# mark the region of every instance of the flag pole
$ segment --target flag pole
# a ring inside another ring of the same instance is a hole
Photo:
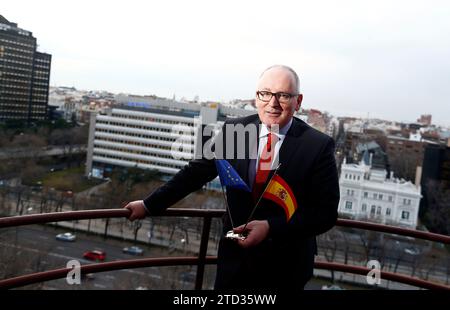
[[[229,216],[230,222],[232,226],[232,229],[236,228],[235,227],[232,219],[231,213],[229,208],[228,203],[224,189],[223,185],[221,184],[222,191],[226,207],[227,212]]]
[[[256,209],[262,199],[263,196],[267,189],[273,178],[277,173],[281,165],[281,163],[279,163],[275,170],[270,179],[267,183],[265,187],[263,192],[261,193],[259,198],[250,215],[246,223],[243,228],[244,233],[249,222],[253,216]]]
[[[221,185],[222,193],[224,198],[226,209],[230,220],[231,226],[232,224],[232,230],[235,227],[233,222],[230,210],[226,196],[223,184],[222,185],[222,180],[220,178],[220,174],[219,176],[219,180]],[[213,153],[214,159],[216,161],[218,160],[215,153]],[[216,165],[216,162],[215,163]]]

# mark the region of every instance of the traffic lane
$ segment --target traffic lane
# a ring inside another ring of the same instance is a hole
[[[122,247],[130,245],[128,242],[121,242],[117,240],[109,240],[104,241],[102,237],[78,234],[76,242],[67,242],[59,241],[55,239],[56,234],[67,231],[62,229],[36,226],[38,227],[27,226],[15,228],[4,231],[1,235],[0,246],[10,248],[13,252],[20,253],[20,256],[25,257],[32,262],[30,266],[21,270],[17,275],[32,273],[38,271],[59,268],[65,266],[67,262],[73,259],[79,260],[82,265],[94,263],[82,258],[82,253],[87,249],[101,248],[102,250],[107,251],[107,260],[111,261],[134,258],[135,257],[121,252]],[[51,288],[64,289],[129,289],[134,287],[124,287],[119,283],[133,283],[130,277],[142,279],[136,283],[142,282],[146,283],[151,282],[153,287],[164,288],[168,279],[163,279],[160,269],[148,267],[149,268],[129,269],[94,274],[94,282],[86,278],[83,282],[83,286],[74,287],[69,286],[63,279],[46,282],[45,287],[51,289]],[[155,253],[153,254],[167,256],[169,253]],[[163,252],[158,247],[154,247],[158,250],[152,252]],[[149,253],[147,247],[142,247]],[[108,243],[113,241],[113,245]],[[182,285],[187,285],[183,281]]]
[[[60,233],[69,232],[70,230],[57,227],[53,227],[33,225],[31,226],[18,227],[16,237],[16,228],[5,229],[1,235],[12,244],[17,243],[22,246],[34,248],[44,251],[51,251],[54,253],[69,256],[75,259],[82,259],[83,253],[92,250],[100,250],[106,252],[106,261],[129,259],[143,257],[153,257],[168,256],[168,251],[160,247],[152,245],[137,245],[144,250],[143,256],[135,256],[122,252],[122,248],[134,245],[132,242],[118,240],[111,238],[104,238],[101,236],[91,234],[87,234],[83,232],[73,232],[77,237],[76,241],[72,242],[56,240],[56,235]]]

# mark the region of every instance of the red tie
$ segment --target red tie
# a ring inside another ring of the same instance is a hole
[[[259,160],[252,191],[252,195],[256,203],[263,191],[268,176],[271,170],[271,162],[272,162],[275,149],[275,145],[277,141],[277,136],[269,132],[267,143],[262,151],[261,156]]]

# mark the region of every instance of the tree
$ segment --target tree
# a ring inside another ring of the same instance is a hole
[[[426,189],[427,193],[425,194],[428,204],[428,208],[424,217],[424,221],[430,230],[437,233],[448,235],[450,234],[450,189],[445,181],[429,180],[427,183]]]

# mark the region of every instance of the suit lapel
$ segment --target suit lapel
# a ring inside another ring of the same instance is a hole
[[[283,174],[289,166],[289,162],[292,160],[292,156],[299,147],[300,139],[299,139],[301,135],[306,128],[301,121],[294,117],[291,127],[286,135],[286,136],[281,147],[278,155],[279,159],[279,163],[282,163],[278,174]]]

